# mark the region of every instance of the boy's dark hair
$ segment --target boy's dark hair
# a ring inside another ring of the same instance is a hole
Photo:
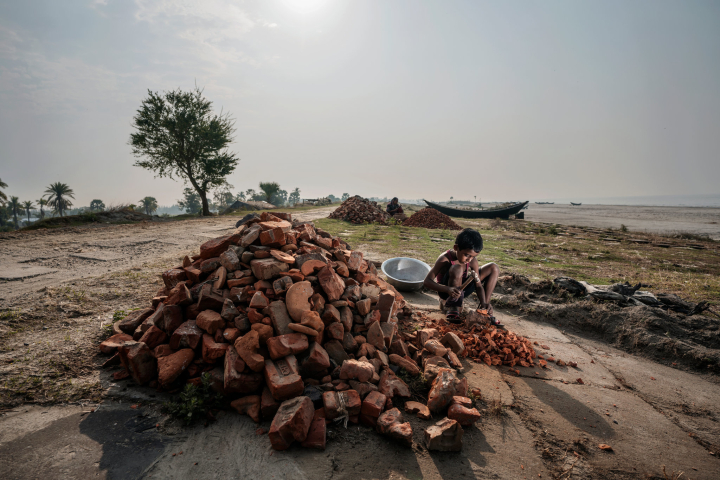
[[[459,250],[473,249],[476,252],[480,252],[483,248],[483,240],[481,234],[476,230],[470,228],[466,228],[457,235],[455,242]]]

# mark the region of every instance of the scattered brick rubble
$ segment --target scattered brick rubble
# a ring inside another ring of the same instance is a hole
[[[403,226],[433,229],[463,230],[461,229],[463,228],[453,221],[450,217],[431,207],[426,207],[414,214],[402,223]]]
[[[345,220],[355,224],[374,223],[380,223],[385,224],[391,217],[375,202],[363,198],[359,196],[353,196],[341,204],[335,211],[330,214],[328,218]]]
[[[401,294],[379,277],[373,263],[365,260],[360,251],[350,251],[342,240],[308,223],[292,223],[290,214],[265,212],[229,234],[201,244],[199,256],[185,257],[182,264],[161,274],[165,285],[152,300],[152,307],[135,311],[115,324],[116,334],[99,345],[102,353],[115,356],[105,364],[122,364],[114,378],[132,377],[136,383],[178,393],[185,383],[201,384],[201,375],[208,372],[214,389],[227,399],[231,408],[255,421],[272,420],[268,435],[273,449],[284,450],[295,444],[324,450],[328,422],[361,423],[403,444],[411,445],[414,432],[398,407],[404,406],[405,413],[436,422],[424,432],[428,450],[457,451],[462,447],[463,426],[470,426],[481,417],[468,396],[467,380],[456,375],[463,368],[458,356],[482,357],[481,344],[493,364],[531,360],[536,355],[526,340],[491,329],[472,329],[456,332],[444,324],[405,334],[400,328],[412,315]],[[425,404],[397,374],[401,368],[410,377],[422,374],[431,387]]]

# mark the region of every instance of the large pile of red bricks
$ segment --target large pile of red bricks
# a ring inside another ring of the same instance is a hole
[[[462,445],[462,425],[470,425],[480,417],[467,396],[467,381],[455,376],[465,347],[458,335],[431,329],[405,334],[398,330],[398,318],[409,314],[402,296],[378,276],[374,264],[365,260],[360,251],[350,251],[342,240],[308,223],[294,224],[289,214],[266,212],[236,229],[234,233],[202,243],[199,255],[184,258],[184,263],[161,274],[165,285],[152,300],[152,307],[133,312],[115,325],[118,332],[99,346],[103,353],[112,354],[122,369],[114,374],[116,379],[131,376],[137,383],[177,393],[186,383],[202,384],[201,374],[209,374],[213,388],[231,402],[229,406],[257,421],[272,420],[268,436],[273,449],[287,449],[295,440],[305,447],[325,448],[327,423],[331,421],[362,423],[406,444],[412,444],[412,429],[394,402],[422,418],[430,418],[430,412],[447,414],[446,418],[425,430],[425,442],[430,450],[459,450]],[[401,369],[412,377],[422,373],[432,385],[426,403],[409,401],[411,389],[396,373]]]
[[[383,210],[374,202],[356,195],[343,202],[337,209],[330,214],[328,218],[345,220],[355,224],[376,223],[380,223],[384,224],[390,219],[390,215]]]
[[[403,226],[434,229],[462,230],[462,227],[453,221],[450,217],[431,207],[426,207],[417,212],[403,222]]]

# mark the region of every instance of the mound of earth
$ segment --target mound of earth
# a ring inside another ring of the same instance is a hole
[[[380,223],[385,224],[391,217],[378,206],[377,202],[374,202],[356,195],[343,202],[337,209],[330,214],[328,218],[345,220],[355,224],[374,223]]]
[[[403,222],[403,226],[436,229],[462,230],[462,227],[455,222],[448,216],[433,208],[429,207],[425,207]]]
[[[146,221],[164,221],[161,217],[154,215],[150,215],[137,211],[132,210],[128,208],[123,209],[99,212],[88,212],[78,215],[72,215],[61,217],[57,217],[47,218],[40,220],[22,230],[31,230],[43,228],[53,228],[67,226],[75,226],[87,224],[104,223],[112,224],[125,223],[132,223]]]

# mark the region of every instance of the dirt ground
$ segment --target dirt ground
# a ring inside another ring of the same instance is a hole
[[[321,452],[294,447],[282,453],[271,449],[266,435],[256,434],[257,426],[247,417],[223,411],[214,424],[185,428],[160,413],[159,404],[168,397],[153,390],[134,386],[130,380],[114,381],[97,354],[97,342],[105,334],[115,312],[145,306],[161,284],[159,273],[199,246],[207,238],[218,236],[234,227],[234,219],[214,218],[161,223],[18,233],[0,237],[0,271],[7,280],[0,285],[0,403],[0,474],[5,478],[187,478],[388,478],[429,479],[484,478],[662,479],[683,471],[683,479],[714,479],[720,469],[720,383],[717,376],[654,361],[597,332],[568,321],[576,312],[554,318],[539,308],[548,302],[533,298],[512,306],[508,299],[498,313],[507,328],[548,348],[546,354],[578,363],[578,368],[521,369],[519,375],[504,367],[464,362],[466,379],[483,393],[481,422],[465,431],[463,451],[457,454],[428,453],[422,446],[423,430],[431,423],[406,415],[414,429],[414,443],[411,449],[394,443],[364,427],[332,425],[329,430],[327,450]],[[407,295],[412,306],[427,316],[436,315],[437,298],[429,293]],[[328,216],[332,208],[301,213],[306,220]],[[600,442],[613,446],[612,453],[598,449]]]
[[[531,221],[598,228],[608,228],[619,229],[623,224],[632,232],[667,233],[684,232],[708,236],[716,240],[720,240],[720,208],[704,207],[629,206],[607,205],[590,205],[572,206],[567,204],[541,205],[531,203],[525,213],[525,218]]]

